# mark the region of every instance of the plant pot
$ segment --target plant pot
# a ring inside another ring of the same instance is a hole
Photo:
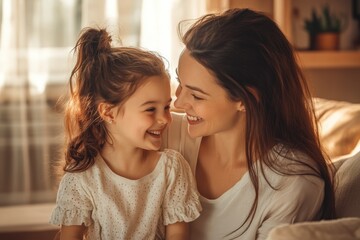
[[[325,33],[320,33],[310,36],[310,49],[313,50],[339,50],[340,40],[340,34],[336,32],[323,32]]]

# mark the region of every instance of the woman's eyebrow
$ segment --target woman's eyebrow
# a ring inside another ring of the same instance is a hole
[[[201,89],[197,87],[189,85],[185,85],[185,87],[191,89],[191,90],[199,92],[205,95],[209,95],[207,96],[211,95],[207,93]]]
[[[201,89],[197,87],[189,85],[186,85],[184,86],[194,91],[197,91],[205,95],[209,95],[207,96],[211,95],[207,93]],[[181,82],[179,77],[178,70],[176,67],[175,72],[176,73],[178,82]]]

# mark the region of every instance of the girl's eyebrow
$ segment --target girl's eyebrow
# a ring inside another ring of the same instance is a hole
[[[149,100],[151,101],[147,101],[141,104],[140,106],[142,106],[150,104],[156,104],[160,102],[158,101],[153,101]],[[168,101],[168,103],[171,103],[172,102],[172,98],[171,97]]]

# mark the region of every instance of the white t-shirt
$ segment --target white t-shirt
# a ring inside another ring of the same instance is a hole
[[[116,240],[127,239],[139,240],[144,239],[160,239],[164,237],[165,225],[181,221],[190,222],[199,216],[201,208],[193,176],[188,164],[180,154],[173,150],[165,149],[162,154],[154,170],[149,174],[137,180],[131,180],[120,176],[111,171],[101,156],[97,157],[93,166],[85,171],[78,173],[67,173],[63,176],[58,190],[57,205],[51,216],[50,223],[61,225],[79,225],[83,224],[88,227],[88,239],[112,239]]]
[[[249,176],[247,173],[230,189],[216,199],[210,199],[200,196],[201,205],[203,209],[199,218],[191,223],[191,239],[196,240],[243,239],[244,240],[265,239],[272,228],[283,223],[291,223],[309,220],[314,220],[318,219],[324,196],[324,181],[318,177],[306,175],[296,175],[292,176],[277,174],[265,166],[265,175],[267,179],[278,191],[270,187],[264,177],[260,174],[259,185],[259,196],[257,209],[251,224],[247,222],[242,226],[251,208],[255,195],[254,189]],[[179,151],[188,160],[194,174],[195,172],[201,138],[191,139],[187,132],[187,118],[180,114],[173,114],[173,121],[168,131],[164,136],[163,147],[171,148]],[[299,163],[286,159],[290,158],[312,165],[308,158],[301,153],[292,151],[281,146],[275,146],[271,153],[276,155],[278,164],[284,164],[299,173],[315,173],[315,171],[304,164]],[[287,155],[285,159],[283,155]]]

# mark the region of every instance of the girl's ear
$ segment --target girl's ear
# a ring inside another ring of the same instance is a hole
[[[113,122],[115,117],[113,109],[113,106],[107,103],[103,102],[101,102],[98,106],[98,112],[101,118],[105,121],[111,123]]]

